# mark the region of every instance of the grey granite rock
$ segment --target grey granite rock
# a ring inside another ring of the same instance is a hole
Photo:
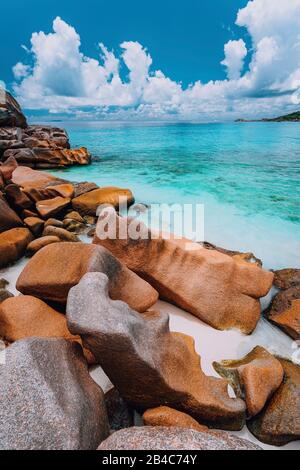
[[[213,435],[203,432],[199,432],[191,429],[159,427],[150,427],[135,427],[124,429],[114,433],[99,446],[98,450],[221,450],[262,450],[260,447],[248,441],[223,432],[217,435]]]
[[[201,370],[200,359],[195,351],[193,338],[177,333],[170,333],[168,315],[155,312],[137,313],[123,302],[111,300],[108,294],[108,278],[104,273],[86,273],[77,286],[70,289],[67,305],[68,328],[73,334],[81,336],[84,344],[93,354],[122,397],[137,409],[153,408],[162,404],[187,412],[202,423],[223,429],[238,430],[243,426],[245,415],[245,404],[242,400],[229,398],[227,381],[206,376]]]
[[[6,349],[6,358],[5,365],[0,365],[0,449],[35,450],[69,450],[96,449],[101,441],[108,436],[108,424],[104,401],[104,396],[100,387],[90,378],[80,345],[61,339],[30,338],[25,340],[18,341]]]

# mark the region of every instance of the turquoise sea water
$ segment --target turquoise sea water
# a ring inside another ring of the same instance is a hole
[[[96,158],[90,167],[79,167],[54,172],[59,176],[75,180],[90,180],[102,185],[116,185],[132,188],[138,201],[149,203],[165,202],[170,203],[203,203],[205,207],[205,239],[230,248],[253,251],[262,258],[268,267],[300,266],[300,123],[167,124],[149,125],[116,123],[66,123],[57,123],[67,129],[73,146],[86,146]]]

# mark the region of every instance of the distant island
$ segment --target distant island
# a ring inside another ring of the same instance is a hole
[[[237,119],[235,122],[300,122],[300,111],[298,111],[290,114],[274,118],[265,118],[258,120],[257,120]]]

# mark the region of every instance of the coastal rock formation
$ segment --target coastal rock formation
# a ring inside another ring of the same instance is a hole
[[[154,450],[211,450],[249,450],[247,451],[262,450],[259,446],[253,444],[249,441],[224,433],[219,433],[219,437],[191,429],[160,427],[152,427],[146,426],[144,427],[133,427],[121,430],[114,433],[99,446],[98,450]]]
[[[209,427],[200,424],[194,419],[185,413],[179,411],[166,406],[161,406],[156,408],[150,409],[145,412],[142,417],[143,419],[144,425],[149,426],[173,427],[182,428],[187,428],[202,432],[209,432]]]
[[[7,290],[3,288],[0,288],[0,304],[6,300],[10,298],[14,297],[13,294],[12,294]]]
[[[284,290],[300,285],[300,269],[296,269],[289,268],[281,270],[275,271],[274,272],[274,285],[278,288]]]
[[[242,400],[229,398],[227,381],[206,376],[201,370],[200,359],[195,351],[193,339],[180,333],[170,333],[168,315],[155,312],[137,313],[123,302],[111,300],[109,296],[109,279],[105,274],[92,272],[85,275],[77,286],[73,287],[69,293],[67,305],[68,326],[71,333],[81,336],[85,347],[90,350],[122,397],[137,409],[147,409],[165,404],[186,412],[201,422],[223,429],[240,430],[244,423],[245,413],[245,405]]]
[[[245,253],[240,252],[226,249],[224,248],[219,247],[211,243],[207,242],[202,242],[204,243],[200,243],[205,249],[218,251],[221,253],[226,254],[232,257],[238,261],[240,260],[255,264],[259,267],[262,267],[263,264],[261,260],[257,258],[254,254],[249,252]]]
[[[65,305],[70,288],[76,285],[87,272],[103,272],[110,278],[109,291],[112,298],[122,300],[138,311],[143,312],[150,308],[157,300],[158,294],[148,283],[129,270],[103,247],[81,243],[70,243],[66,242],[48,245],[42,249],[29,261],[20,275],[17,284],[17,289],[24,294],[32,295],[45,300],[55,301]]]
[[[300,340],[300,284],[296,285],[296,286],[280,292],[275,296],[269,308],[265,313],[265,315],[269,321],[276,325],[292,338],[296,340]]]
[[[262,410],[266,403],[274,393],[280,386],[283,380],[284,374],[283,368],[280,362],[264,348],[258,346],[241,360],[226,360],[219,363],[215,362],[213,365],[215,369],[221,376],[229,381],[237,396],[245,400],[249,417],[256,416]]]
[[[247,426],[253,435],[262,442],[272,445],[278,446],[282,446],[290,442],[295,441],[300,439],[300,367],[288,360],[278,358],[285,372],[285,379],[280,387],[259,415],[247,422]]]
[[[105,403],[106,407],[111,431],[115,431],[129,427],[134,426],[134,411],[126,402],[120,395],[116,388],[113,388],[106,393],[105,394]]]
[[[178,240],[174,238],[167,239],[161,234],[151,233],[144,224],[136,220],[119,217],[113,209],[107,208],[99,217],[94,243],[102,245],[110,251],[133,271],[145,279],[157,289],[161,298],[175,304],[199,318],[206,323],[218,329],[223,330],[238,328],[245,334],[250,334],[255,328],[260,317],[260,305],[259,298],[265,296],[271,288],[274,275],[250,263],[236,259],[215,250],[207,250],[197,244],[185,239]],[[102,228],[107,224],[116,228],[117,237],[106,238]]]
[[[81,348],[78,344],[62,339],[30,338],[15,343],[6,349],[6,365],[0,365],[0,450],[89,450],[96,449],[100,442],[108,436],[109,431],[103,392],[90,377],[87,366],[82,354]]]
[[[20,107],[16,100],[12,96],[9,92],[5,91],[1,87],[0,92],[0,127],[9,126],[17,126],[21,128],[26,127],[27,125],[26,119],[22,112]]]
[[[52,337],[63,338],[70,341],[76,341],[82,346],[81,340],[79,336],[75,336],[70,333],[67,327],[66,317],[52,308],[42,301],[32,296],[19,296],[10,298],[1,303],[0,310],[0,336],[6,341],[10,343],[30,337]],[[84,351],[87,361],[94,364],[95,361],[90,351]]]
[[[38,212],[41,216],[42,217],[46,219],[52,217],[57,214],[59,213],[69,205],[71,201],[71,199],[59,196],[52,199],[44,200],[40,201],[36,203],[36,208]]]
[[[32,257],[34,255],[40,250],[46,246],[47,246],[54,243],[58,243],[62,241],[61,239],[56,236],[44,236],[34,240],[28,244],[25,255],[28,257]]]
[[[52,148],[35,147],[31,148],[19,148],[6,150],[4,153],[4,159],[13,156],[20,165],[27,166],[36,169],[48,169],[62,167],[66,167],[74,165],[87,165],[91,163],[91,156],[86,148],[82,147],[77,149],[57,148]]]
[[[98,207],[104,204],[109,204],[116,208],[120,207],[119,206],[120,198],[124,201],[129,205],[133,204],[134,200],[133,195],[131,191],[127,189],[123,189],[115,187],[106,187],[91,191],[74,198],[72,201],[73,208],[77,211],[82,215],[96,215]]]
[[[32,241],[33,237],[30,231],[26,228],[15,228],[4,232],[0,234],[0,268],[3,268],[13,263],[19,259],[24,255],[27,245]]]
[[[23,188],[25,192],[30,194],[30,189],[38,189],[43,188],[50,185],[62,183],[66,182],[57,178],[45,172],[34,170],[28,167],[23,166],[19,166],[13,171],[12,178],[13,183],[17,184]]]
[[[22,226],[22,222],[20,218],[10,207],[0,193],[0,233],[4,232],[13,228],[20,227]]]

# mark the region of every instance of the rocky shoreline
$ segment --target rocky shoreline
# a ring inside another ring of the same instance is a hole
[[[202,370],[201,360],[196,351],[193,338],[170,330],[168,313],[151,310],[159,298],[179,307],[211,327],[222,331],[234,328],[250,336],[261,318],[260,300],[275,286],[279,291],[263,315],[293,339],[300,340],[300,270],[288,269],[273,273],[262,269],[262,262],[251,253],[238,253],[206,243],[186,252],[186,241],[156,237],[139,221],[139,230],[147,232],[148,238],[133,241],[118,234],[128,232],[131,219],[120,217],[117,211],[120,195],[131,205],[135,203],[131,190],[116,187],[100,188],[92,182],[73,183],[39,170],[63,161],[62,152],[69,151],[67,136],[56,130],[28,126],[19,106],[9,94],[7,103],[0,111],[0,138],[1,158],[0,173],[0,269],[7,268],[25,255],[28,260],[17,281],[18,296],[13,296],[5,279],[0,279],[0,336],[3,340],[5,361],[0,363],[0,449],[98,449],[103,450],[140,449],[258,450],[259,446],[228,433],[246,428],[262,443],[281,446],[300,439],[300,366],[286,359],[274,355],[259,345],[243,358],[213,363],[220,378],[207,376]],[[97,208],[103,204],[109,205],[104,215],[116,223],[117,238],[103,240],[96,234]],[[105,393],[90,377],[89,368],[93,365],[100,365],[115,388]],[[37,150],[35,138],[48,145],[44,153]],[[135,427],[134,411],[141,415],[144,426]],[[228,394],[228,383],[235,390],[235,399]],[[84,243],[80,237],[90,235],[92,243]],[[15,128],[21,140],[14,142]],[[50,145],[66,145],[58,150]],[[7,141],[14,144],[4,150]]]

